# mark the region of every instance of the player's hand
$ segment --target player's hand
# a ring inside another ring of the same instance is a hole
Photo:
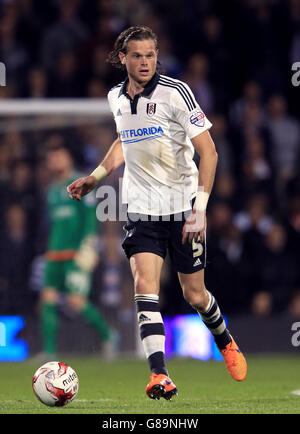
[[[193,210],[192,211],[186,220],[182,233],[182,244],[184,244],[188,238],[188,240],[191,244],[193,240],[196,242],[204,242],[204,235],[206,223],[206,215],[204,211]]]
[[[93,176],[89,176],[81,178],[80,178],[69,185],[67,188],[68,193],[71,198],[79,201],[87,194],[95,188],[97,184],[97,179]]]

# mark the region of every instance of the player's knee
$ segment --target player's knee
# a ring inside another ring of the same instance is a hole
[[[148,294],[146,293],[153,294],[157,294],[159,289],[156,280],[149,278],[146,277],[142,275],[139,275],[135,277],[134,282],[134,289],[136,294]]]
[[[205,287],[206,286],[202,287],[189,285],[184,288],[183,289],[183,295],[186,301],[193,307],[198,310],[199,309],[201,310],[206,308],[207,305],[209,300],[209,296],[208,292]]]
[[[70,308],[75,311],[79,311],[82,310],[82,309],[86,303],[86,301],[85,297],[74,295],[73,296],[69,296],[67,299],[67,303],[69,307]]]
[[[53,304],[57,304],[58,300],[58,294],[56,290],[51,288],[46,288],[42,291],[41,296],[41,301],[42,303]]]

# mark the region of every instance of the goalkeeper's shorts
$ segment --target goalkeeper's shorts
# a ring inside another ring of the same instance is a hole
[[[49,261],[49,259],[46,263],[43,288],[54,288],[58,291],[70,294],[76,294],[84,296],[88,296],[90,292],[91,288],[92,278],[92,273],[81,269],[75,264],[74,260],[62,261]]]

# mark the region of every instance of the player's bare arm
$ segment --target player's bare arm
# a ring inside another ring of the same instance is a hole
[[[89,176],[80,178],[72,183],[67,188],[69,195],[72,199],[79,200],[84,196],[93,190],[101,180],[103,178],[108,175],[119,167],[124,163],[124,159],[121,140],[118,134],[118,137],[113,143],[103,160],[100,164]]]
[[[208,130],[192,139],[193,146],[200,157],[198,181],[198,191],[192,212],[189,217],[188,217],[183,229],[182,243],[186,243],[187,238],[191,243],[193,239],[195,242],[199,239],[203,242],[206,222],[206,205],[213,186],[217,164],[218,157],[214,143]]]

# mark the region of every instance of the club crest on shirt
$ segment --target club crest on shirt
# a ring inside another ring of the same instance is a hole
[[[197,126],[202,127],[204,126],[205,120],[205,116],[203,112],[199,110],[196,110],[190,117],[190,123]]]
[[[156,111],[156,103],[153,103],[151,102],[147,104],[146,112],[149,117],[150,115],[150,117],[154,115]]]

